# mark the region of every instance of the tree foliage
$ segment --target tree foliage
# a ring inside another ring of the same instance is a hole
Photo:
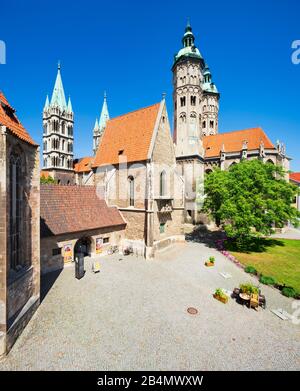
[[[245,248],[254,237],[268,236],[274,232],[274,226],[281,228],[289,221],[297,226],[299,222],[300,214],[292,205],[295,196],[299,191],[296,186],[286,181],[284,177],[285,173],[283,169],[270,163],[264,163],[259,160],[244,160],[238,164],[233,165],[228,171],[222,171],[217,169],[206,176],[205,185],[205,189],[206,197],[204,205],[204,210],[213,216],[218,225],[222,226],[230,238],[234,238],[239,248]]]
[[[57,181],[52,177],[50,175],[46,177],[43,174],[40,178],[40,183],[43,184],[57,184]]]

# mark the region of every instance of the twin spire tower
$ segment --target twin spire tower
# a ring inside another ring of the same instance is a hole
[[[43,111],[43,170],[49,172],[49,174],[61,184],[74,184],[74,171],[73,167],[74,157],[74,114],[70,97],[66,100],[61,74],[61,67],[59,62],[58,64],[57,75],[51,99],[47,96]],[[99,121],[97,118],[93,132],[93,152],[95,154],[109,117],[106,94],[105,92],[103,105]]]

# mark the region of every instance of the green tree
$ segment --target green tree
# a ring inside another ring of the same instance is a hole
[[[222,226],[229,237],[236,239],[236,244],[239,249],[243,249],[247,248],[253,239],[258,237],[271,235],[274,231],[274,225],[277,227],[282,227],[289,221],[298,227],[299,223],[300,214],[292,204],[295,196],[299,191],[296,186],[288,182],[284,179],[285,173],[283,169],[270,163],[264,163],[259,160],[244,160],[238,164],[232,166],[228,171],[222,171],[218,169],[206,176],[205,185],[205,189],[206,197],[204,205],[204,210],[213,216],[217,224]]]
[[[46,177],[42,174],[42,176],[40,178],[40,183],[43,184],[57,184],[57,182],[54,178],[49,175],[50,176]]]

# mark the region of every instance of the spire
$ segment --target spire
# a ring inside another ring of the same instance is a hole
[[[174,57],[174,65],[176,64],[178,60],[184,57],[191,57],[203,61],[203,58],[199,50],[195,45],[195,37],[192,31],[192,29],[189,18],[188,17],[187,23],[185,28],[185,32],[182,39],[182,44],[183,46]]]
[[[60,69],[61,67],[59,61],[58,66],[58,70],[56,79],[52,96],[51,101],[51,106],[57,106],[64,111],[67,107],[64,90],[61,77]]]
[[[49,105],[49,99],[48,95],[47,95],[44,107],[44,110],[48,109]]]
[[[187,23],[185,31],[187,32],[188,31],[192,31],[191,24],[190,23],[190,19],[191,18],[187,17]]]
[[[70,96],[69,95],[68,102],[67,110],[70,114],[71,113],[73,112],[71,100]]]
[[[192,27],[191,27],[189,18],[188,17],[187,24],[185,29],[185,33],[183,37],[182,42],[185,48],[186,47],[193,47],[194,45],[195,38],[193,33],[192,31]]]
[[[107,103],[107,99],[106,92],[104,92],[104,100],[101,113],[99,122],[99,126],[100,130],[103,130],[105,128],[106,124],[106,123],[109,119],[109,115]]]
[[[97,117],[95,123],[94,127],[94,131],[97,130],[98,130],[99,126],[98,120]]]

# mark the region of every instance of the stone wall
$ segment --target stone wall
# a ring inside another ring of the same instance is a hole
[[[31,317],[34,309],[38,306],[40,293],[40,228],[39,224],[40,216],[40,203],[39,190],[40,182],[39,149],[22,141],[13,135],[3,126],[0,133],[0,356],[7,353]],[[9,240],[8,232],[10,232],[9,219],[9,210],[10,206],[9,199],[10,192],[9,161],[12,150],[17,148],[22,156],[21,179],[23,188],[22,199],[22,238],[20,250],[23,262],[23,266],[17,270],[10,269]]]
[[[45,171],[49,172],[49,175],[57,181],[58,181],[59,184],[64,185],[72,185],[76,184],[76,180],[74,171],[70,170],[71,171],[58,170],[60,169],[52,170],[48,170],[44,169],[43,171]]]
[[[74,249],[78,240],[82,238],[89,238],[91,243],[90,250],[90,257],[106,255],[109,248],[116,245],[122,247],[125,236],[124,226],[121,227],[113,227],[66,234],[42,238],[41,241],[41,273],[44,274],[57,270],[63,269],[65,265],[74,261]],[[96,248],[97,239],[102,239],[108,238],[108,243],[103,243],[101,248]],[[53,250],[56,250],[61,248],[61,254],[53,255]],[[67,247],[70,251],[66,252]]]

